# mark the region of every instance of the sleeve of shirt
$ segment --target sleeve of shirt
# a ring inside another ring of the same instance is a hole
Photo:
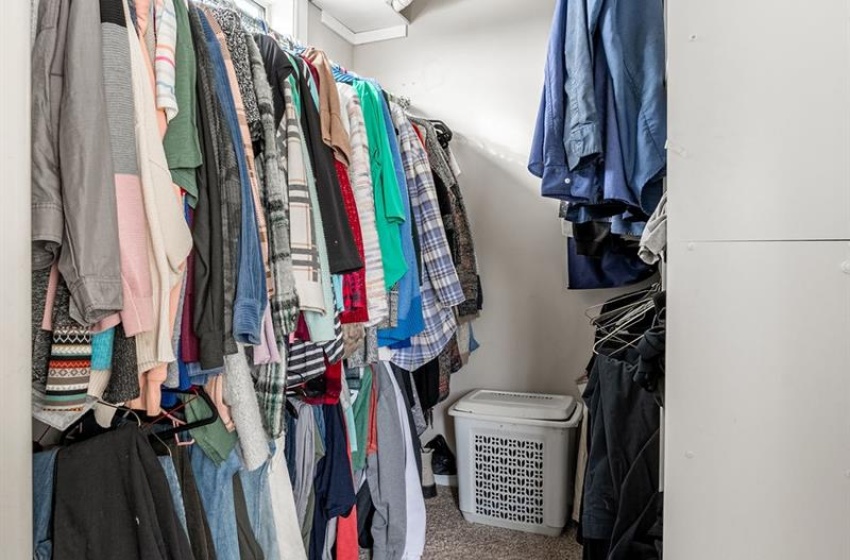
[[[589,27],[595,27],[595,22],[588,20],[588,7],[586,1],[569,1],[567,5],[567,26],[564,49],[565,71],[565,81],[564,88],[567,95],[566,114],[566,127],[564,133],[564,143],[570,170],[576,169],[581,163],[583,158],[602,153],[603,140],[601,125],[596,105],[594,82],[594,74]]]
[[[386,218],[393,223],[403,223],[406,218],[405,208],[401,198],[401,192],[392,157],[392,149],[389,136],[385,134],[378,134],[380,141],[382,183],[386,186],[383,190],[383,199]],[[371,103],[377,122],[384,122],[384,117],[378,92],[369,83],[368,88]]]

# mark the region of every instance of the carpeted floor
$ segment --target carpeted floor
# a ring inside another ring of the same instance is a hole
[[[556,538],[469,523],[465,521],[457,505],[456,490],[448,487],[439,487],[439,496],[426,501],[427,513],[427,528],[426,549],[422,560],[470,560],[474,559],[497,560],[582,560],[582,550],[575,540],[575,532],[573,528]],[[368,558],[367,554],[360,558]]]

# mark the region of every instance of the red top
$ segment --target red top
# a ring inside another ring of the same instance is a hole
[[[343,324],[364,323],[369,321],[366,293],[365,266],[355,271],[345,274],[343,278],[343,302],[345,310],[340,314],[340,319]],[[347,166],[335,159],[335,164],[345,208],[361,262],[365,262],[362,234],[354,194],[350,184]]]

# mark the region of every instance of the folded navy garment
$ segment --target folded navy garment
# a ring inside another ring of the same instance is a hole
[[[578,253],[575,240],[571,238],[568,241],[567,255],[568,263],[568,288],[573,290],[613,288],[630,285],[647,279],[656,273],[657,267],[648,265],[639,258],[637,252],[637,247],[632,247],[620,242],[610,244],[598,257],[583,256]]]

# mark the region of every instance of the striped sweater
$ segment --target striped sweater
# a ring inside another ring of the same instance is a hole
[[[176,57],[177,33],[177,19],[173,0],[156,0],[155,9],[155,36],[156,40],[154,64],[156,79],[156,102],[157,108],[165,112],[166,118],[169,122],[178,115],[178,104],[176,94]]]

